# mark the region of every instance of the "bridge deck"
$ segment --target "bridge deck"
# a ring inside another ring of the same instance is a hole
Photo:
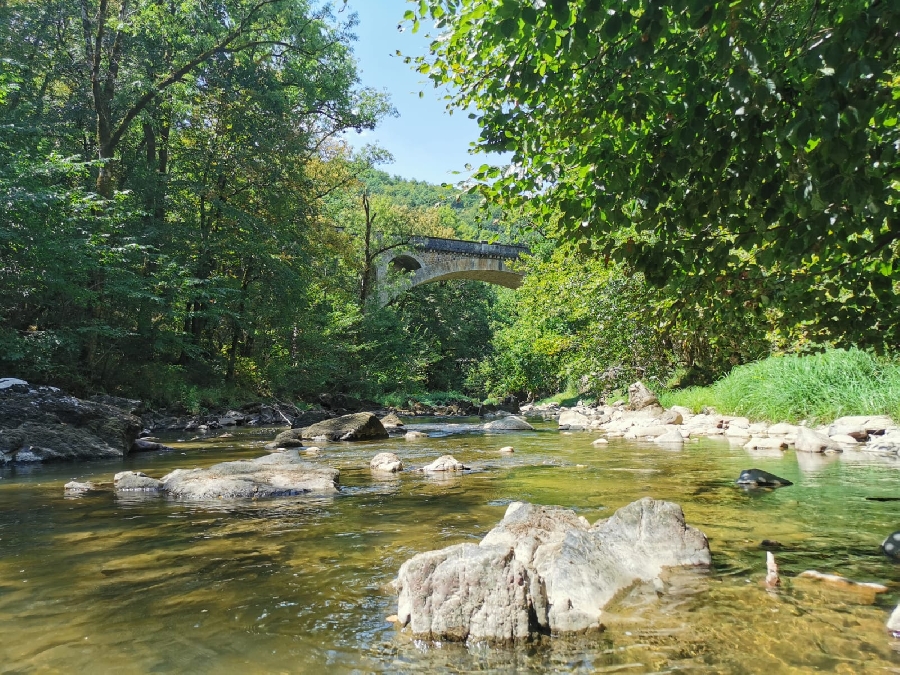
[[[415,249],[459,254],[466,256],[512,259],[517,259],[520,255],[530,253],[529,248],[521,245],[499,244],[490,244],[486,242],[482,242],[448,239],[436,237],[425,237],[418,236],[410,238],[410,245]]]

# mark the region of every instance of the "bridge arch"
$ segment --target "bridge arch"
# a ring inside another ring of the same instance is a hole
[[[524,273],[511,268],[510,264],[528,251],[527,247],[427,237],[413,237],[406,246],[392,250],[384,256],[377,269],[378,298],[381,305],[386,305],[411,288],[427,283],[455,279],[475,280],[515,289],[521,285]],[[405,276],[391,275],[392,271],[406,272]]]

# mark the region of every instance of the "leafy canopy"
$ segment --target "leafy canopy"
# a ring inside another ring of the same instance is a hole
[[[728,0],[421,0],[406,17],[416,24],[434,21],[440,36],[417,67],[437,84],[456,88],[455,105],[479,109],[480,149],[512,152],[508,171],[484,165],[477,176],[490,197],[512,204],[539,199],[545,221],[559,220],[559,235],[579,242],[583,248],[629,263],[657,285],[668,284],[682,296],[681,305],[717,306],[735,313],[773,311],[783,325],[818,340],[884,344],[896,340],[900,179],[900,71],[900,4],[884,0]]]

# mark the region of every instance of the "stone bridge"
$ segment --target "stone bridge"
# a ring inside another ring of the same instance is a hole
[[[524,275],[509,268],[507,264],[530,252],[525,246],[448,239],[433,237],[412,237],[406,244],[385,253],[377,266],[377,283],[380,304],[385,305],[412,287],[430,282],[453,279],[477,280],[514,289],[520,285]],[[391,275],[394,271],[407,272],[405,276]]]

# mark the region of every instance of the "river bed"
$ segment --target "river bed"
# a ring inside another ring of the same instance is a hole
[[[900,567],[880,553],[881,540],[900,527],[900,502],[872,501],[866,497],[900,497],[900,463],[853,452],[840,456],[757,455],[721,440],[701,439],[676,452],[648,443],[619,440],[594,448],[590,432],[561,433],[546,423],[533,432],[482,433],[477,421],[416,420],[409,427],[434,434],[428,439],[328,444],[312,462],[341,469],[339,496],[191,504],[153,495],[116,496],[110,488],[114,472],[134,468],[158,478],[171,470],[257,456],[280,429],[239,429],[230,437],[191,441],[163,438],[175,451],[137,454],[120,461],[5,467],[0,474],[0,673],[52,672],[181,673],[557,672],[710,673],[900,672],[899,646],[883,624],[900,596]],[[680,503],[689,523],[708,535],[713,559],[711,570],[674,573],[663,588],[642,584],[618,596],[605,614],[603,633],[575,638],[555,637],[516,647],[431,643],[410,638],[384,619],[396,611],[396,599],[388,586],[402,562],[418,552],[479,539],[501,519],[509,502],[517,500],[571,507],[592,522],[645,495]],[[438,480],[407,471],[396,477],[372,477],[367,463],[378,451],[395,451],[407,467],[421,466],[446,453],[473,467],[463,475]],[[888,585],[890,592],[878,596],[791,577],[808,568]],[[793,481],[793,487],[749,493],[732,484],[741,469],[760,468]],[[776,591],[765,590],[765,540],[774,540],[784,585]],[[101,490],[74,498],[64,496],[63,485],[72,478],[105,483]],[[504,445],[516,446],[512,455],[497,452]]]

